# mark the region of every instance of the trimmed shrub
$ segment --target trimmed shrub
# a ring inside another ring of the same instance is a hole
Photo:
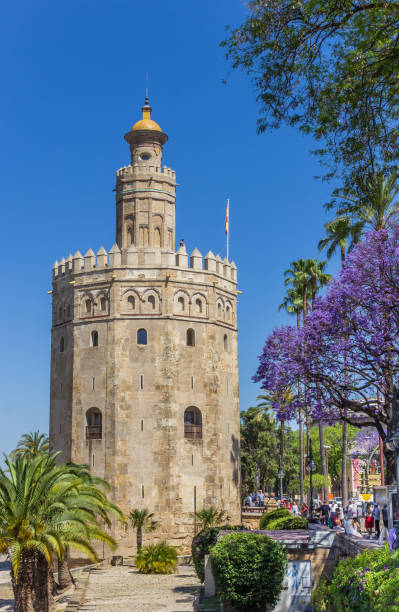
[[[292,515],[288,509],[284,508],[280,508],[264,514],[260,521],[260,529],[267,529],[270,522],[283,517],[291,517]]]
[[[281,530],[304,529],[308,529],[308,522],[306,518],[295,516],[289,515],[291,516],[285,516],[274,520],[269,523],[267,529],[272,530]]]
[[[287,565],[285,546],[262,534],[240,533],[231,533],[220,538],[210,551],[212,570],[217,592],[223,602],[231,606],[234,610],[247,611],[252,607],[259,607],[266,604],[273,606],[277,603],[281,591]]]
[[[380,612],[394,610],[399,610],[399,551],[390,552],[386,544],[382,549],[374,550],[369,550],[352,558],[345,559],[338,563],[331,579],[321,581],[312,594],[312,600],[315,612]]]
[[[175,547],[169,545],[164,541],[153,545],[142,547],[135,557],[135,565],[140,573],[151,574],[169,574],[175,572],[177,567],[177,551]]]
[[[210,549],[217,541],[220,530],[240,530],[244,528],[241,525],[237,526],[224,525],[224,526],[213,527],[201,530],[193,539],[192,544],[192,558],[197,576],[202,583],[205,579],[205,563],[204,565],[205,555],[209,554]]]

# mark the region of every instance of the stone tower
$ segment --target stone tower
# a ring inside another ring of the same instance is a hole
[[[151,108],[146,98],[142,117],[124,137],[130,146],[131,163],[116,172],[116,242],[108,254],[102,246],[96,255],[90,248],[84,257],[78,252],[54,263],[53,284],[50,414],[50,438],[53,449],[62,451],[62,460],[89,464],[93,474],[106,478],[111,483],[113,500],[127,513],[133,508],[148,508],[160,523],[160,528],[147,541],[161,538],[187,549],[195,529],[193,512],[211,505],[226,509],[233,524],[240,521],[239,417],[237,339],[237,270],[235,264],[210,253],[203,258],[197,248],[188,256],[183,240],[175,253],[175,214],[176,176],[174,171],[162,165],[162,149],[168,138],[151,118]],[[116,525],[114,531],[123,552],[127,552],[134,539]]]

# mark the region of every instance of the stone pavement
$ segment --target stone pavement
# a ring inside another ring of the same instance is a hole
[[[118,566],[91,570],[89,581],[83,604],[78,607],[79,612],[110,612],[139,612],[191,612],[193,608],[194,596],[201,588],[192,566],[179,566],[177,574],[167,575],[151,575],[139,574],[133,566]]]

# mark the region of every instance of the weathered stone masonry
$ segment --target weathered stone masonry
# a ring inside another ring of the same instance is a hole
[[[162,147],[168,138],[150,116],[148,101],[143,108],[143,117],[125,137],[130,146],[132,164],[117,171],[116,180],[116,243],[108,253],[102,247],[95,256],[91,248],[84,257],[79,253],[55,263],[53,273],[53,314],[51,364],[50,435],[53,448],[62,451],[62,459],[90,464],[93,473],[111,482],[113,499],[126,512],[135,507],[145,507],[154,512],[162,527],[149,539],[166,538],[169,542],[187,547],[194,530],[193,511],[212,504],[226,509],[235,524],[240,518],[238,367],[237,358],[237,270],[235,264],[209,252],[204,259],[196,248],[189,257],[183,243],[175,253],[175,172],[162,166]],[[115,534],[126,553],[132,543],[132,536],[115,526]]]

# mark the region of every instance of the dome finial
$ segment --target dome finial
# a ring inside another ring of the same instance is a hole
[[[149,96],[148,92],[149,86],[149,75],[147,71],[146,76],[146,80],[145,97],[145,105],[148,106],[149,106]]]

